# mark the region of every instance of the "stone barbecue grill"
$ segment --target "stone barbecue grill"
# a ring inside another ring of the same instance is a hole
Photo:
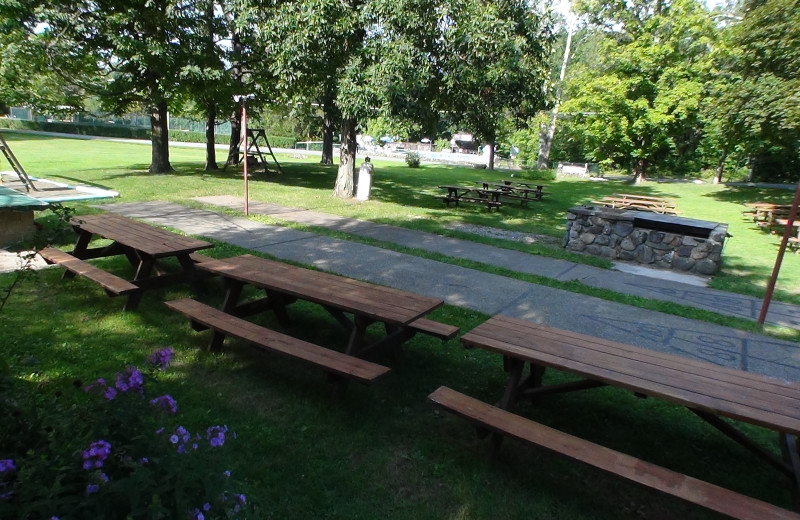
[[[720,268],[725,240],[728,236],[726,224],[642,211],[597,207],[576,206],[567,210],[567,228],[562,245],[569,250],[618,260],[631,261],[649,266],[708,275],[715,273]]]

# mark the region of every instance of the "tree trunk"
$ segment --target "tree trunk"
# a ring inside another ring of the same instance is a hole
[[[231,116],[231,129],[229,149],[228,156],[226,162],[226,166],[239,165],[240,159],[241,123],[241,110],[237,108]]]
[[[216,111],[217,113],[216,104],[212,101],[207,103],[206,110],[206,156],[205,171],[217,171],[219,168],[216,162],[215,139]]]
[[[548,166],[550,153],[556,129],[557,118],[560,104],[560,100],[563,92],[563,85],[570,54],[571,43],[573,32],[572,24],[569,24],[567,38],[560,73],[559,84],[557,88],[551,120],[546,132],[540,132],[540,146],[537,161],[537,169],[546,169]]]
[[[226,160],[225,166],[238,165],[240,160],[241,120],[241,108],[237,107],[231,117],[231,130],[228,156]],[[242,87],[243,69],[242,61],[235,61],[231,68],[231,75],[232,83],[238,87]],[[242,46],[240,37],[238,33],[234,32],[231,38],[231,47],[233,56],[240,57],[242,52]],[[244,92],[239,92],[239,94],[247,94]]]
[[[724,172],[725,162],[727,158],[728,152],[726,147],[722,149],[720,157],[716,171],[716,176],[714,180],[714,184],[721,184]]]
[[[151,164],[149,168],[149,173],[167,173],[173,171],[169,159],[168,109],[166,100],[160,101],[152,112],[150,117],[151,123]]]
[[[639,184],[644,182],[648,179],[646,178],[647,170],[647,159],[639,159],[636,164],[636,166],[634,169],[634,178],[633,180],[634,184]]]
[[[489,153],[488,162],[487,166],[489,170],[494,170],[495,154],[495,140],[492,140],[488,142],[489,148]]]
[[[340,154],[340,162],[334,190],[334,196],[345,199],[353,198],[354,188],[355,166],[357,145],[356,140],[356,132],[357,120],[349,118],[342,121],[342,138]]]
[[[322,154],[320,164],[329,165],[333,165],[333,140],[336,121],[336,108],[334,104],[334,97],[331,89],[327,89],[323,101],[323,130],[322,135],[323,139],[322,150]]]

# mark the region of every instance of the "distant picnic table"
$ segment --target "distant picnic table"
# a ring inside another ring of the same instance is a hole
[[[593,204],[612,208],[629,209],[654,212],[661,214],[678,215],[676,200],[671,198],[655,197],[638,195],[621,193],[603,197],[599,200],[591,200]]]
[[[485,205],[489,211],[500,208],[503,203],[498,199],[503,192],[493,189],[488,189],[450,185],[442,185],[438,187],[447,191],[447,195],[440,199],[449,207],[449,203],[454,203],[458,207],[460,202],[468,202],[477,203]]]
[[[530,183],[523,183],[503,180],[499,182],[491,181],[478,181],[478,184],[482,185],[485,190],[495,190],[500,192],[500,197],[519,200],[521,205],[526,205],[531,201],[541,201],[543,196],[546,194],[543,190],[544,186]]]
[[[792,206],[789,204],[778,204],[766,202],[757,202],[753,203],[746,203],[747,209],[742,212],[744,217],[752,220],[758,227],[767,232],[772,233],[786,225]]]

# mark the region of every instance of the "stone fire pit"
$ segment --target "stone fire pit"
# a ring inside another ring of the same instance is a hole
[[[708,275],[715,273],[721,266],[724,241],[728,237],[726,224],[641,211],[596,207],[575,206],[567,211],[567,228],[562,245],[569,250],[614,259],[632,261],[649,266]]]

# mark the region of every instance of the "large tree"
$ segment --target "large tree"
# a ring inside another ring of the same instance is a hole
[[[529,2],[521,0],[458,0],[447,3],[441,25],[443,32],[439,51],[443,80],[442,106],[453,120],[461,124],[490,145],[489,167],[493,168],[499,123],[510,116],[524,121],[545,107],[545,88],[549,73],[548,60],[550,50],[551,34],[549,17],[532,8]]]
[[[702,134],[701,105],[705,95],[705,84],[710,68],[710,54],[715,32],[709,12],[699,0],[633,0],[623,3],[610,0],[584,0],[578,3],[578,9],[586,15],[595,28],[605,35],[596,67],[584,69],[584,73],[574,79],[573,97],[563,104],[563,110],[577,116],[582,124],[585,142],[591,147],[587,155],[594,160],[620,164],[632,171],[636,180],[644,180],[650,168],[655,165],[674,170],[685,169],[687,161],[692,158]]]
[[[764,180],[778,181],[797,180],[800,174],[800,65],[800,0],[745,0],[736,14],[740,21],[727,27],[728,38],[724,52],[720,52],[719,75],[726,81],[716,83],[714,108],[710,112],[719,149],[718,175],[720,179],[727,155],[736,152],[750,156],[755,175]]]

